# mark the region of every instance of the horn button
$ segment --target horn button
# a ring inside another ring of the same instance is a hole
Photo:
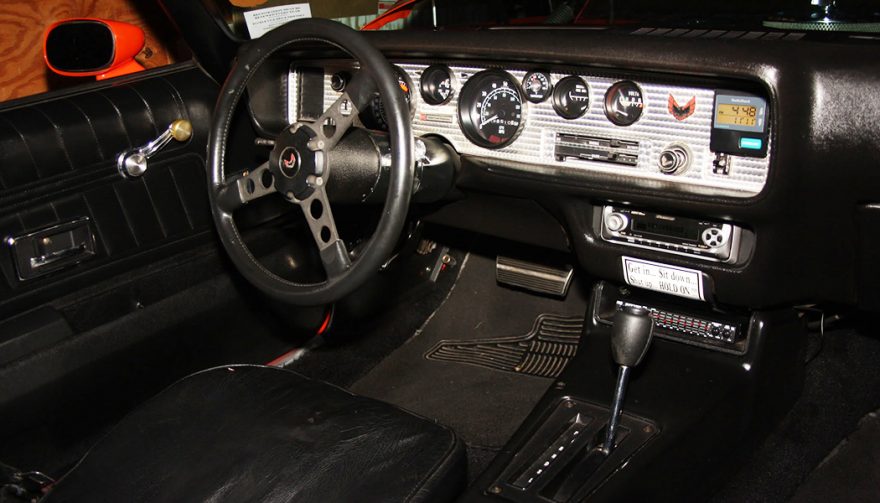
[[[314,191],[312,184],[314,180],[322,176],[324,168],[324,154],[322,150],[312,151],[307,144],[317,136],[309,127],[302,126],[298,127],[292,126],[287,128],[276,138],[275,145],[270,155],[269,168],[274,177],[275,189],[290,199],[291,195],[298,200],[302,200],[310,196]]]

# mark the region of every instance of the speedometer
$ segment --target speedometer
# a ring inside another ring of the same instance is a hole
[[[522,131],[524,106],[522,92],[517,82],[509,73],[498,70],[486,70],[473,75],[462,88],[459,101],[459,117],[462,130],[466,137],[478,146],[495,149],[510,145]]]

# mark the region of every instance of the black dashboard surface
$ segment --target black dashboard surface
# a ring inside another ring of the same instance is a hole
[[[519,29],[469,32],[376,32],[366,36],[395,63],[418,61],[482,67],[574,69],[581,73],[609,75],[686,86],[711,85],[717,89],[726,86],[755,89],[767,98],[771,119],[769,168],[763,189],[747,197],[695,192],[672,192],[661,187],[622,183],[615,177],[587,177],[576,180],[525,172],[519,160],[464,151],[457,185],[469,194],[466,199],[452,204],[468,207],[485,194],[534,201],[562,224],[582,269],[595,276],[623,283],[622,255],[702,271],[709,290],[706,300],[734,306],[757,307],[823,301],[873,306],[861,292],[870,292],[879,281],[868,258],[876,251],[877,208],[870,204],[880,200],[880,171],[876,167],[880,153],[880,132],[871,105],[880,86],[880,64],[875,57],[877,41],[860,39],[831,43],[792,39],[760,40],[650,36],[585,30]],[[646,249],[635,249],[601,240],[596,225],[597,211],[608,202],[670,214],[740,224],[752,234],[753,246],[745,258],[735,263],[718,263]],[[291,61],[315,58],[315,51],[288,54],[275,68],[285,73]],[[285,98],[284,80],[273,74],[281,107]],[[491,233],[496,226],[489,221],[482,230]]]

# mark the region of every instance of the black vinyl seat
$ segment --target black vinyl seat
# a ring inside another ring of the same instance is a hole
[[[381,402],[352,394],[326,383],[312,380],[290,371],[264,366],[228,366],[202,371],[175,383],[121,421],[42,499],[47,502],[98,502],[235,501],[285,502],[452,501],[463,488],[467,476],[463,446],[450,429]]]

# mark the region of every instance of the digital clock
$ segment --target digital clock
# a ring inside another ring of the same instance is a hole
[[[758,108],[755,106],[737,105],[726,103],[719,106],[716,112],[716,121],[720,124],[725,124],[735,126],[755,127],[757,123],[757,114]]]
[[[767,102],[764,98],[748,93],[730,90],[716,91],[713,114],[713,120],[710,141],[710,147],[713,152],[752,157],[766,157],[768,139]]]
[[[726,129],[746,132],[763,133],[765,129],[766,101],[758,96],[739,94],[732,94],[732,92],[719,92],[715,97],[714,127],[720,129]]]

